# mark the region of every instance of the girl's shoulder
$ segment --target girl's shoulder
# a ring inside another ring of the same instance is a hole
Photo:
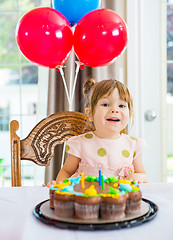
[[[127,134],[122,134],[122,137],[128,141],[131,142],[135,142],[133,143],[139,144],[146,145],[146,141],[142,138],[138,138]]]
[[[84,139],[92,139],[94,136],[93,132],[87,132],[87,133],[76,135],[78,136],[73,136],[68,139],[68,141],[75,141],[78,140],[76,141],[81,140],[82,141]]]

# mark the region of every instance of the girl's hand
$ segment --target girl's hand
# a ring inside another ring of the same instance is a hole
[[[55,180],[54,180],[51,182],[47,183],[47,186],[46,184],[42,184],[42,187],[46,187],[46,185],[49,189],[52,184],[54,185],[57,184]]]
[[[145,173],[136,173],[132,174],[126,177],[125,179],[130,181],[134,181],[138,183],[147,183],[148,181],[147,182],[147,177]]]

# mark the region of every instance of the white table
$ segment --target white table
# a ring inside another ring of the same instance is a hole
[[[60,240],[64,239],[68,240],[101,240],[105,239],[112,240],[139,240],[156,239],[173,240],[173,183],[148,183],[146,184],[141,184],[140,186],[144,197],[152,201],[158,205],[159,209],[157,216],[153,220],[133,228],[105,231],[84,231],[60,229],[43,223],[36,219],[33,215],[33,210],[37,204],[49,198],[49,189],[46,187],[31,187],[9,188],[0,188],[0,240],[39,240],[52,240],[56,239]]]

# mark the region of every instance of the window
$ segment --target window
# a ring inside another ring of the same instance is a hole
[[[167,148],[167,167],[168,177],[168,181],[173,181],[173,134],[173,128],[172,124],[173,120],[173,0],[168,0],[167,3],[167,118],[168,122],[167,127],[167,143],[168,141]]]
[[[173,96],[173,1],[168,1],[167,10],[167,92],[169,96]]]
[[[16,43],[15,34],[16,26],[21,16],[30,10],[36,7],[46,6],[50,6],[50,0],[12,0],[1,0],[0,3],[0,72],[0,133],[0,186],[11,186],[11,171],[10,167],[11,163],[10,148],[10,140],[9,125],[10,121],[14,119],[19,121],[20,127],[18,134],[21,138],[26,137],[31,129],[38,121],[37,115],[38,97],[38,76],[39,69],[25,58],[20,52]],[[44,169],[39,170],[39,175],[36,176],[37,168],[33,163],[28,161],[28,162],[22,164],[22,168],[23,184],[28,185],[41,184],[43,181]]]
[[[9,103],[7,102],[1,102],[0,105],[0,131],[9,131]]]

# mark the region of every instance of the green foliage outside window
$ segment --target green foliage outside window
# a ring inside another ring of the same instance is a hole
[[[18,64],[19,62],[19,51],[16,42],[15,34],[16,28],[16,26],[20,18],[21,17],[27,12],[32,9],[36,7],[39,7],[41,3],[41,0],[19,0],[1,0],[0,3],[0,56],[0,62],[1,68],[3,67],[5,68],[4,64]],[[27,59],[22,56],[22,63],[30,63]]]

